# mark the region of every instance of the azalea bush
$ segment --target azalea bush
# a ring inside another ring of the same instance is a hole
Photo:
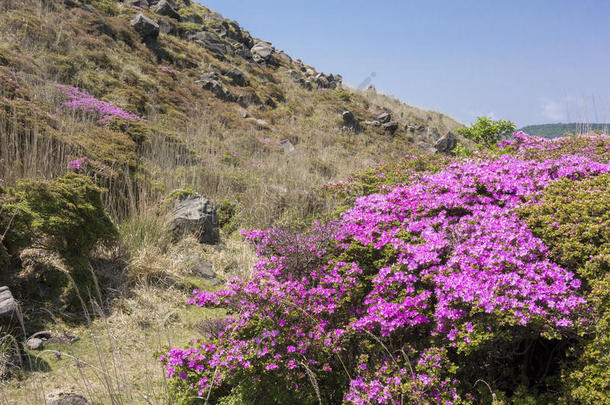
[[[520,208],[533,204],[551,184],[593,179],[610,171],[610,164],[577,153],[544,160],[523,159],[523,150],[516,144],[502,146],[507,154],[484,160],[448,163],[441,171],[419,174],[416,182],[408,182],[358,199],[337,220],[317,225],[306,234],[291,234],[281,230],[255,231],[246,235],[257,248],[260,257],[251,280],[231,279],[221,292],[196,291],[191,305],[225,308],[230,315],[215,332],[192,342],[187,349],[174,348],[161,357],[179,400],[186,403],[202,400],[223,403],[421,403],[457,404],[491,400],[499,397],[516,398],[534,386],[547,391],[548,365],[559,361],[554,352],[535,349],[573,336],[588,324],[591,310],[576,268],[566,267],[521,216]]]

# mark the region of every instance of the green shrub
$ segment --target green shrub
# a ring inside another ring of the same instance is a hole
[[[114,225],[104,210],[100,195],[102,190],[98,187],[87,177],[75,174],[70,174],[52,181],[22,180],[17,187],[17,195],[18,201],[12,206],[15,211],[16,223],[20,226],[13,232],[21,234],[19,239],[24,240],[29,239],[35,246],[59,253],[63,257],[67,258],[76,257],[86,257],[98,242],[110,243],[116,240],[117,231]]]
[[[477,122],[468,127],[458,128],[457,132],[466,138],[473,141],[479,145],[486,147],[493,147],[502,139],[512,134],[515,130],[515,124],[510,121],[498,120],[496,121],[486,117],[478,117]]]
[[[536,236],[540,237],[550,249],[551,257],[559,264],[578,273],[585,282],[584,288],[591,311],[588,315],[590,323],[581,326],[579,342],[570,353],[572,363],[566,366],[563,372],[567,393],[575,403],[588,404],[610,404],[610,173],[578,182],[566,180],[555,183],[546,190],[540,198],[540,204],[532,204],[521,209],[520,213]]]

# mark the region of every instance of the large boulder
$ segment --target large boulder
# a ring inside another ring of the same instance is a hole
[[[258,59],[264,61],[269,61],[271,57],[274,52],[274,48],[269,42],[259,41],[251,48],[251,52],[255,61]]]
[[[8,333],[14,336],[21,336],[22,332],[22,320],[19,306],[8,287],[2,286],[0,289],[0,334]]]
[[[145,39],[153,39],[158,37],[159,33],[159,25],[152,20],[141,13],[139,13],[132,18],[130,22],[132,27]]]
[[[180,21],[181,17],[179,13],[175,9],[172,2],[169,0],[160,0],[157,4],[154,10],[157,14],[169,17]]]
[[[456,148],[458,141],[455,135],[451,131],[444,136],[439,139],[435,142],[434,147],[437,153],[450,154]]]
[[[207,199],[199,195],[195,194],[179,198],[175,201],[174,208],[170,214],[170,223],[172,231],[176,237],[192,234],[196,236],[199,242],[213,245],[219,243],[219,229],[218,214]]]

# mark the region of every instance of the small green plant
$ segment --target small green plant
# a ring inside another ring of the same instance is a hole
[[[509,136],[515,131],[515,125],[512,121],[498,120],[493,120],[487,117],[478,117],[476,122],[470,126],[457,129],[458,133],[468,139],[473,141],[479,145],[490,148],[494,147],[500,140]]]

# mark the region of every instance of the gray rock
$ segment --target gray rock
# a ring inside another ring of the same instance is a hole
[[[291,155],[296,152],[296,150],[294,146],[288,139],[285,139],[281,141],[280,142],[283,147],[284,151],[284,153],[287,155]]]
[[[229,77],[234,85],[242,87],[247,86],[250,84],[250,80],[248,74],[237,68],[232,69],[226,73],[226,76]]]
[[[361,127],[359,122],[351,111],[343,111],[342,116],[344,127],[355,131],[360,131]]]
[[[377,117],[377,122],[378,120],[381,124],[385,124],[391,121],[391,115],[388,113],[383,113]]]
[[[234,98],[227,88],[223,86],[221,82],[217,79],[218,75],[214,72],[203,74],[203,76],[195,82],[200,85],[203,89],[211,91],[217,97],[222,100],[227,101],[233,101]]]
[[[398,122],[389,122],[382,125],[383,129],[393,135],[395,133],[399,126]]]
[[[158,37],[159,33],[159,25],[149,18],[145,16],[141,13],[139,13],[131,19],[131,25],[144,39],[154,38]]]
[[[144,7],[148,8],[149,7],[149,3],[148,0],[125,0],[124,3],[125,4],[130,6],[134,6],[143,8]]]
[[[200,255],[196,254],[189,258],[189,272],[193,275],[201,278],[213,285],[217,285],[221,283],[221,281],[213,270],[213,265],[210,261],[204,260]]]
[[[218,214],[207,199],[199,195],[191,195],[176,200],[173,210],[170,215],[170,222],[173,233],[177,236],[182,236],[188,234],[194,234],[200,242],[213,245],[219,243],[219,235]]]
[[[328,88],[330,84],[330,82],[326,76],[322,73],[319,73],[314,79],[314,83],[315,83],[321,88]]]
[[[54,398],[49,402],[49,405],[91,405],[91,403],[84,397],[80,395],[72,393],[61,393],[59,394],[55,394]]]
[[[8,287],[2,286],[0,289],[0,331],[4,333],[10,333],[17,337],[22,336],[22,319],[19,306]]]
[[[203,24],[204,20],[203,19],[200,15],[196,14],[188,14],[190,15],[183,16],[181,17],[183,22],[188,22],[196,24]]]
[[[301,77],[298,72],[294,71],[295,70],[290,70],[288,73],[289,77],[294,81],[298,83],[302,78]]]
[[[43,349],[44,343],[42,339],[38,338],[34,337],[36,338],[31,338],[27,340],[26,345],[28,349],[33,350],[41,350]]]
[[[244,59],[248,60],[252,59],[252,54],[250,50],[247,46],[242,44],[235,52],[236,55],[241,57]]]
[[[160,33],[167,34],[169,34],[175,31],[175,27],[171,22],[164,18],[159,18],[157,21],[158,26],[159,24],[159,29]]]
[[[229,53],[229,49],[228,45],[221,40],[216,34],[210,32],[205,31],[199,32],[189,35],[188,39],[195,42],[199,44],[205,48],[218,55],[225,55]]]
[[[292,58],[284,52],[283,51],[279,51],[276,55],[280,62],[286,65],[288,65],[292,64]]]
[[[382,126],[380,122],[376,120],[372,121],[367,121],[369,120],[363,122],[365,123],[363,124],[376,127]]]
[[[456,137],[451,131],[444,136],[437,140],[434,145],[435,150],[439,153],[450,154],[456,147],[458,142]]]
[[[175,9],[171,1],[169,0],[160,0],[157,4],[154,10],[156,13],[165,16],[175,19],[179,21],[181,20],[181,16]]]
[[[271,57],[274,52],[274,50],[271,44],[267,42],[260,41],[255,44],[251,49],[251,54],[252,52],[253,57],[257,57],[265,61],[269,61]]]
[[[256,105],[259,106],[263,104],[259,97],[254,92],[243,95],[239,95],[237,98],[236,102],[241,106],[245,108],[246,108],[252,105]]]

